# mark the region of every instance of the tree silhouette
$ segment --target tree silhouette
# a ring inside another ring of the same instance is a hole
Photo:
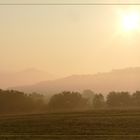
[[[116,92],[112,91],[114,92],[110,92],[107,97],[107,101],[106,102],[109,108],[127,108],[131,106],[131,97],[129,93],[130,92]]]
[[[39,100],[34,100],[34,96],[25,94],[25,93],[14,90],[0,90],[0,113],[25,113],[35,111],[39,111],[40,107],[44,105],[44,103]]]
[[[137,92],[133,93],[132,98],[132,103],[133,107],[138,108],[140,108],[140,91],[135,91]]]
[[[101,94],[95,94],[93,100],[93,108],[96,109],[101,109],[105,108],[105,103],[104,96]]]
[[[66,110],[64,111],[72,110],[81,109],[85,108],[87,104],[87,100],[82,97],[80,93],[76,92],[70,92],[64,91],[64,92],[57,94],[53,96],[52,97],[49,102],[48,107],[51,110]]]

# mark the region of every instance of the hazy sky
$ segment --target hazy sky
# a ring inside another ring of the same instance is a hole
[[[119,68],[140,66],[140,33],[138,29],[127,32],[123,30],[121,26],[122,22],[121,16],[121,12],[126,13],[132,11],[137,11],[138,14],[140,10],[140,5],[130,6],[126,5],[122,6],[110,6],[104,5],[100,6],[94,5],[90,6],[78,5],[70,6],[72,5],[53,5],[49,6],[45,5],[41,6],[37,5],[29,5],[27,6],[23,5],[17,6],[5,5],[1,5],[0,8],[0,69],[7,70],[19,70],[28,68],[32,67],[36,68],[60,75],[83,74],[92,74],[98,72],[108,71],[112,69]],[[11,0],[4,1],[0,0],[0,2],[8,3],[9,2],[11,3]],[[23,0],[19,0],[18,2],[23,2]],[[85,2],[80,0],[76,2]],[[14,0],[12,2],[16,2],[18,1]],[[98,2],[97,0],[92,2]]]

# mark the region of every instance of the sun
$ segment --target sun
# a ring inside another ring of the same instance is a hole
[[[131,12],[123,14],[122,15],[122,20],[121,18],[122,22],[122,28],[123,30],[129,32],[127,31],[131,31],[138,30],[140,27],[140,14],[137,12]]]

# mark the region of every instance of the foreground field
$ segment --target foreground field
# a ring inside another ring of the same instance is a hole
[[[85,112],[69,113],[52,113],[46,114],[24,115],[13,115],[1,116],[0,119],[0,140],[46,140],[44,139],[53,140],[57,140],[55,139],[62,140],[106,140],[140,140],[140,111],[122,111],[118,110],[114,111],[105,110],[107,111],[100,110],[100,111]]]

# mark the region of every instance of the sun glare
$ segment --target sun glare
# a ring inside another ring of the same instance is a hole
[[[132,13],[123,14],[122,17],[122,27],[124,31],[132,31],[136,30],[140,28],[140,14],[137,12],[130,12]]]

